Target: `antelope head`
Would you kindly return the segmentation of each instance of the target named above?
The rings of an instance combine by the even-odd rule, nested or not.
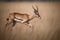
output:
[[[32,7],[34,10],[35,15],[39,18],[41,19],[40,15],[39,14],[37,4],[36,6],[36,10],[32,5]]]

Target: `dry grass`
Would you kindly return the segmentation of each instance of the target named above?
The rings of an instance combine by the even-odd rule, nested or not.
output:
[[[60,6],[60,3],[56,2],[19,2],[21,3],[17,2],[13,2],[15,3],[11,2],[12,3],[7,2],[0,2],[0,36],[1,34],[0,39],[3,40],[60,40],[60,8],[59,10]],[[33,14],[33,12],[32,5],[36,5],[35,4],[38,6],[40,15],[41,15],[41,19],[35,18],[29,22],[34,26],[30,28],[29,26],[19,23],[16,24],[15,27],[10,26],[12,25],[11,23],[8,27],[7,25],[7,29],[5,31],[6,18],[8,17],[9,13],[16,12],[27,13],[31,15]],[[9,28],[9,29],[8,30],[8,28]]]

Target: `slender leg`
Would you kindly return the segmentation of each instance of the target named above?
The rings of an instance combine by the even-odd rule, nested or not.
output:
[[[29,25],[28,23],[29,27],[33,27],[32,26],[29,22]]]
[[[17,22],[13,20],[13,25],[11,26],[15,26],[16,23]]]
[[[28,25],[31,29],[32,25],[28,22],[26,22],[25,25]]]
[[[12,23],[13,22],[8,22],[7,21],[6,26]]]
[[[8,30],[8,25],[12,23],[13,22],[7,22],[5,26],[5,30]]]

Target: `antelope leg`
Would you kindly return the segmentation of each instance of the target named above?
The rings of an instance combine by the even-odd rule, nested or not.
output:
[[[5,24],[7,25],[6,26],[12,23],[13,22],[9,22]]]
[[[32,26],[28,21],[27,23],[24,24],[27,25],[30,27],[32,27]]]
[[[11,26],[15,26],[16,23],[17,22],[13,20],[13,25]]]

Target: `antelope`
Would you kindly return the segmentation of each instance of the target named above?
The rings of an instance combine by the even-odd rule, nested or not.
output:
[[[36,17],[41,18],[38,11],[38,9],[37,5],[35,9],[32,5],[32,7],[34,10],[34,14],[32,16],[28,14],[23,13],[25,14],[14,12],[15,13],[10,13],[8,18],[6,19],[7,21],[6,26],[12,23],[13,23],[12,27],[13,25],[14,27],[17,22],[22,23],[26,23],[30,26],[33,26],[28,22],[31,20]]]

